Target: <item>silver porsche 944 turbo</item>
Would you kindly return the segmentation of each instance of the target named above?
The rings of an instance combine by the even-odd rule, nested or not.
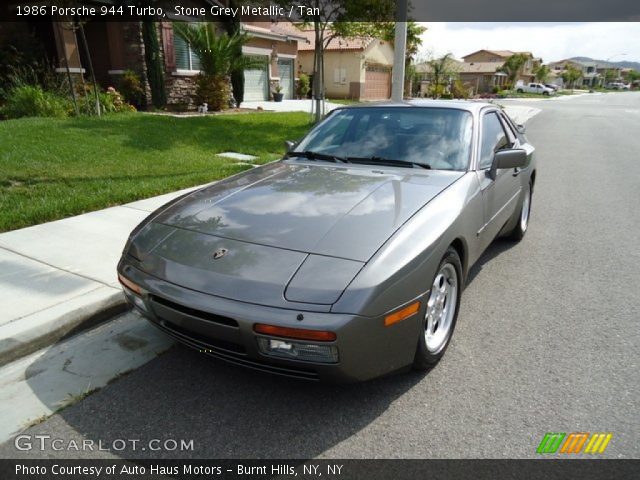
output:
[[[188,346],[225,361],[263,371],[310,380],[359,381],[410,368],[425,370],[438,363],[451,341],[468,270],[498,234],[520,240],[527,231],[536,171],[532,148],[522,131],[498,106],[484,103],[449,101],[413,101],[400,103],[357,105],[336,109],[276,162],[259,167],[182,196],[155,211],[132,232],[118,266],[119,278],[130,303],[160,329]]]

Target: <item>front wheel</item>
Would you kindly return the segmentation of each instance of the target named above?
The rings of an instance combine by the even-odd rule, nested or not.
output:
[[[523,89],[517,89],[517,93],[524,93]]]
[[[527,232],[531,209],[532,191],[531,184],[528,184],[524,192],[521,208],[518,215],[518,219],[512,231],[507,234],[506,236],[511,239],[517,241],[521,240]]]
[[[426,370],[434,366],[444,354],[450,342],[457,319],[461,294],[463,288],[462,267],[459,255],[453,247],[449,247],[441,261],[432,284],[423,319],[414,362],[414,368],[418,370]]]

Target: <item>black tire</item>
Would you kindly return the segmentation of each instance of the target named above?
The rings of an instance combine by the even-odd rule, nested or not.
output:
[[[420,311],[421,318],[421,327],[415,356],[413,366],[415,370],[423,371],[431,369],[435,366],[445,353],[449,345],[454,332],[459,310],[461,295],[464,288],[464,279],[462,273],[462,266],[459,255],[455,249],[450,246],[443,257],[439,265],[435,275],[430,284],[432,286],[446,265],[452,266],[455,270],[457,278],[457,285],[455,297],[455,308],[444,344],[434,352],[430,351],[427,346],[425,333],[427,325],[426,311],[429,306],[430,297]]]
[[[517,89],[517,93],[524,93],[523,89]]]
[[[521,208],[517,210],[514,228],[504,236],[514,241],[520,241],[525,235],[528,229],[532,202],[532,186],[530,182],[523,193],[523,199],[521,203]],[[521,220],[523,215],[523,211],[526,207],[528,209],[526,222],[523,227],[523,223]],[[529,200],[525,205],[525,199],[524,195],[529,195]]]
[[[545,92],[547,91],[543,92],[544,97],[545,96],[549,96],[549,92]]]

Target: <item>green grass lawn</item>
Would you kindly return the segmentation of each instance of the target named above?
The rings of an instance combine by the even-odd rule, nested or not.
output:
[[[253,163],[266,163],[284,152],[284,139],[299,139],[310,127],[307,113],[269,113],[265,112],[182,118],[137,113],[108,115],[101,118],[89,117],[59,119],[47,118],[30,118],[0,122],[0,231],[7,231],[145,198],[216,180],[250,168],[231,159],[217,158],[216,153],[231,151],[255,155],[260,158]]]

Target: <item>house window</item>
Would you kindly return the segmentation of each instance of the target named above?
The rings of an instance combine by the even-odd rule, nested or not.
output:
[[[334,83],[337,84],[345,84],[347,80],[346,77],[346,68],[338,68],[334,69]]]
[[[176,64],[176,68],[179,70],[199,71],[201,68],[201,64],[199,59],[189,44],[181,37],[177,35],[174,35],[174,47]]]

